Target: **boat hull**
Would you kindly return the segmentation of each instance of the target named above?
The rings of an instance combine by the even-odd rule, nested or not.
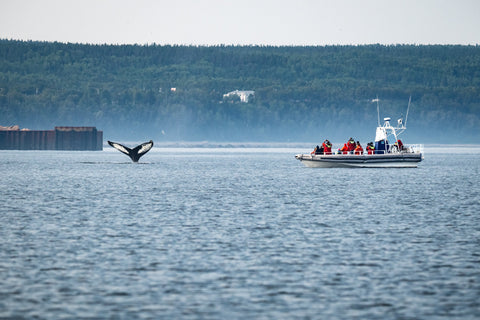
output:
[[[399,153],[397,154],[385,154],[363,155],[346,155],[342,154],[336,155],[321,155],[299,154],[294,157],[299,160],[307,167],[334,168],[358,167],[363,168],[367,167],[378,168],[413,168],[417,167],[418,163],[422,161],[422,153]]]

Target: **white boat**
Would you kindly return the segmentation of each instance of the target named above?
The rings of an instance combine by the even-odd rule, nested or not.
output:
[[[384,154],[376,154],[368,155],[370,154],[356,155],[348,154],[346,155],[342,154],[322,155],[300,154],[296,155],[295,157],[308,167],[321,167],[325,168],[346,167],[379,167],[392,168],[396,167],[401,168],[415,168],[423,158],[422,153],[419,152],[401,151],[396,153],[391,152]]]
[[[406,119],[404,124],[402,119],[397,119],[398,126],[394,127],[390,124],[391,118],[384,118],[384,122],[383,127],[379,124],[376,130],[375,145],[375,150],[370,155],[368,152],[354,153],[353,151],[347,152],[336,152],[317,154],[298,154],[294,157],[299,160],[307,167],[321,167],[325,168],[342,167],[365,167],[406,168],[417,167],[418,163],[423,160],[423,145],[404,145],[397,137],[406,130]],[[395,142],[389,145],[389,141]],[[378,97],[375,101],[378,103]],[[407,110],[407,118],[408,116],[408,108]]]

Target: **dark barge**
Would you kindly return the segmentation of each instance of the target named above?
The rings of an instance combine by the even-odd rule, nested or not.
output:
[[[61,126],[57,127],[53,130],[35,130],[21,129],[17,126],[0,127],[0,150],[82,150],[99,151],[103,150],[103,131],[98,130],[94,127],[71,127]]]

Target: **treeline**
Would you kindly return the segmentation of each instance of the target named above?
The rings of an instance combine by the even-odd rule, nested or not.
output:
[[[384,45],[299,47],[237,46],[94,45],[0,40],[0,125],[18,125],[32,129],[47,129],[60,125],[97,126],[107,139],[174,141],[318,141],[327,138],[340,142],[351,136],[372,141],[377,120],[377,108],[372,99],[379,96],[381,116],[399,117],[406,112],[408,100],[412,96],[406,135],[411,142],[438,143],[478,143],[480,135],[480,46],[444,46]],[[255,95],[246,104],[235,98],[224,99],[223,94],[236,90],[255,90]]]

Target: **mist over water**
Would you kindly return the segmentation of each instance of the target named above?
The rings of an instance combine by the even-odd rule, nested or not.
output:
[[[415,169],[310,169],[293,158],[296,153],[309,152],[311,148],[154,148],[135,165],[124,155],[112,149],[99,152],[0,151],[2,213],[0,219],[0,318],[93,318],[272,319],[311,318],[334,319],[423,319],[427,318],[472,319],[480,317],[480,199],[478,146],[445,147],[427,146],[424,161]]]

